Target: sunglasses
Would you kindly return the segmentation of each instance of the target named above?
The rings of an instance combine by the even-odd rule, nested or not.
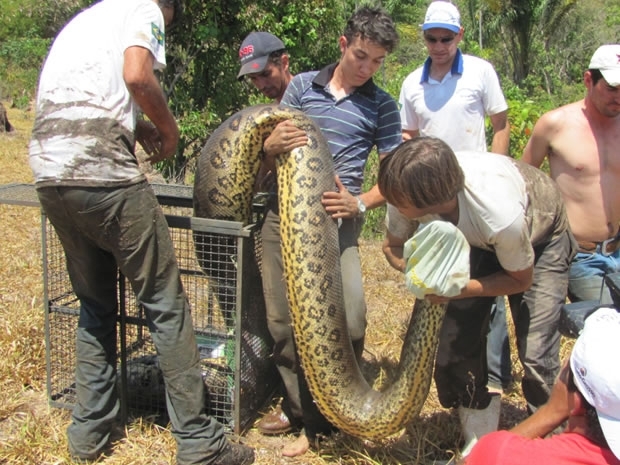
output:
[[[448,44],[454,41],[454,40],[456,36],[437,38],[432,36],[426,35],[424,35],[424,37],[425,41],[432,44],[437,44],[435,43],[440,42],[442,44]]]

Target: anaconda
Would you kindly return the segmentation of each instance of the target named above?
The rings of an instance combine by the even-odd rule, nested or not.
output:
[[[401,353],[397,378],[390,386],[380,392],[371,387],[359,369],[348,334],[341,283],[337,224],[326,212],[321,203],[322,193],[335,188],[333,158],[318,126],[301,112],[274,105],[261,105],[242,110],[230,117],[209,137],[199,157],[194,186],[194,208],[195,216],[249,222],[254,183],[260,166],[263,142],[279,122],[289,119],[306,131],[309,141],[307,145],[279,157],[277,161],[277,176],[281,229],[281,243],[287,290],[297,350],[310,390],[322,413],[339,429],[354,436],[370,439],[381,439],[399,431],[419,414],[429,391],[439,331],[445,311],[445,305],[433,305],[423,300],[416,301]]]

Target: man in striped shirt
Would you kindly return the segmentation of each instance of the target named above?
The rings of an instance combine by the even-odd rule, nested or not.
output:
[[[401,143],[400,117],[397,105],[393,98],[373,82],[372,77],[398,42],[398,36],[391,18],[380,8],[361,7],[351,16],[339,41],[341,56],[339,61],[320,70],[297,74],[289,84],[281,103],[304,112],[318,124],[327,140],[333,156],[336,171],[335,190],[323,194],[323,205],[332,217],[340,222],[339,237],[343,291],[349,331],[357,357],[361,360],[366,322],[366,307],[364,297],[358,242],[366,210],[383,205],[384,200],[376,186],[366,192],[362,192],[364,169],[371,151],[375,146],[381,158]],[[299,395],[303,409],[303,417],[300,421],[305,430],[296,441],[284,447],[283,456],[296,456],[304,453],[318,434],[328,433],[333,429],[317,410],[299,373],[287,305],[282,304],[278,315],[268,315],[270,330],[275,340],[274,358],[285,381],[288,396]],[[265,146],[266,163],[274,163],[275,154]],[[279,235],[279,217],[271,214],[267,220],[277,222],[276,229]],[[291,127],[291,135],[283,132],[282,137],[299,137]]]

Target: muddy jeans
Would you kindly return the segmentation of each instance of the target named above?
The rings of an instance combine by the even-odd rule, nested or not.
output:
[[[110,188],[62,187],[44,187],[37,190],[44,211],[54,227],[63,246],[73,290],[81,302],[76,345],[76,380],[77,400],[67,432],[70,450],[75,457],[88,458],[98,455],[109,440],[111,428],[118,418],[119,404],[116,388],[116,330],[118,269],[128,279],[139,302],[144,308],[166,386],[166,402],[174,436],[178,444],[177,459],[179,464],[210,464],[226,444],[223,426],[205,413],[205,393],[188,301],[183,289],[173,247],[165,217],[150,186],[145,181],[131,186]]]
[[[560,311],[566,297],[568,282],[568,268],[577,246],[568,230],[550,242],[534,247],[535,257],[533,285],[525,293],[509,296],[511,312],[515,328],[519,357],[524,369],[522,388],[528,407],[532,411],[546,402],[560,367],[559,362],[560,335],[558,331]],[[435,369],[435,378],[440,402],[445,408],[461,406],[483,409],[487,407],[491,399],[487,389],[487,371],[486,348],[490,311],[495,300],[494,296],[450,301],[441,331]],[[494,254],[477,248],[471,248],[471,277],[481,277],[502,270]]]

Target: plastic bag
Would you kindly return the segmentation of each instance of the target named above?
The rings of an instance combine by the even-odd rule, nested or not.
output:
[[[462,289],[470,279],[470,247],[462,232],[451,223],[446,221],[433,221],[419,226],[417,232],[404,244],[403,255],[406,261],[405,280],[407,286],[417,298],[422,299],[427,295],[432,294],[449,297],[459,295]]]

